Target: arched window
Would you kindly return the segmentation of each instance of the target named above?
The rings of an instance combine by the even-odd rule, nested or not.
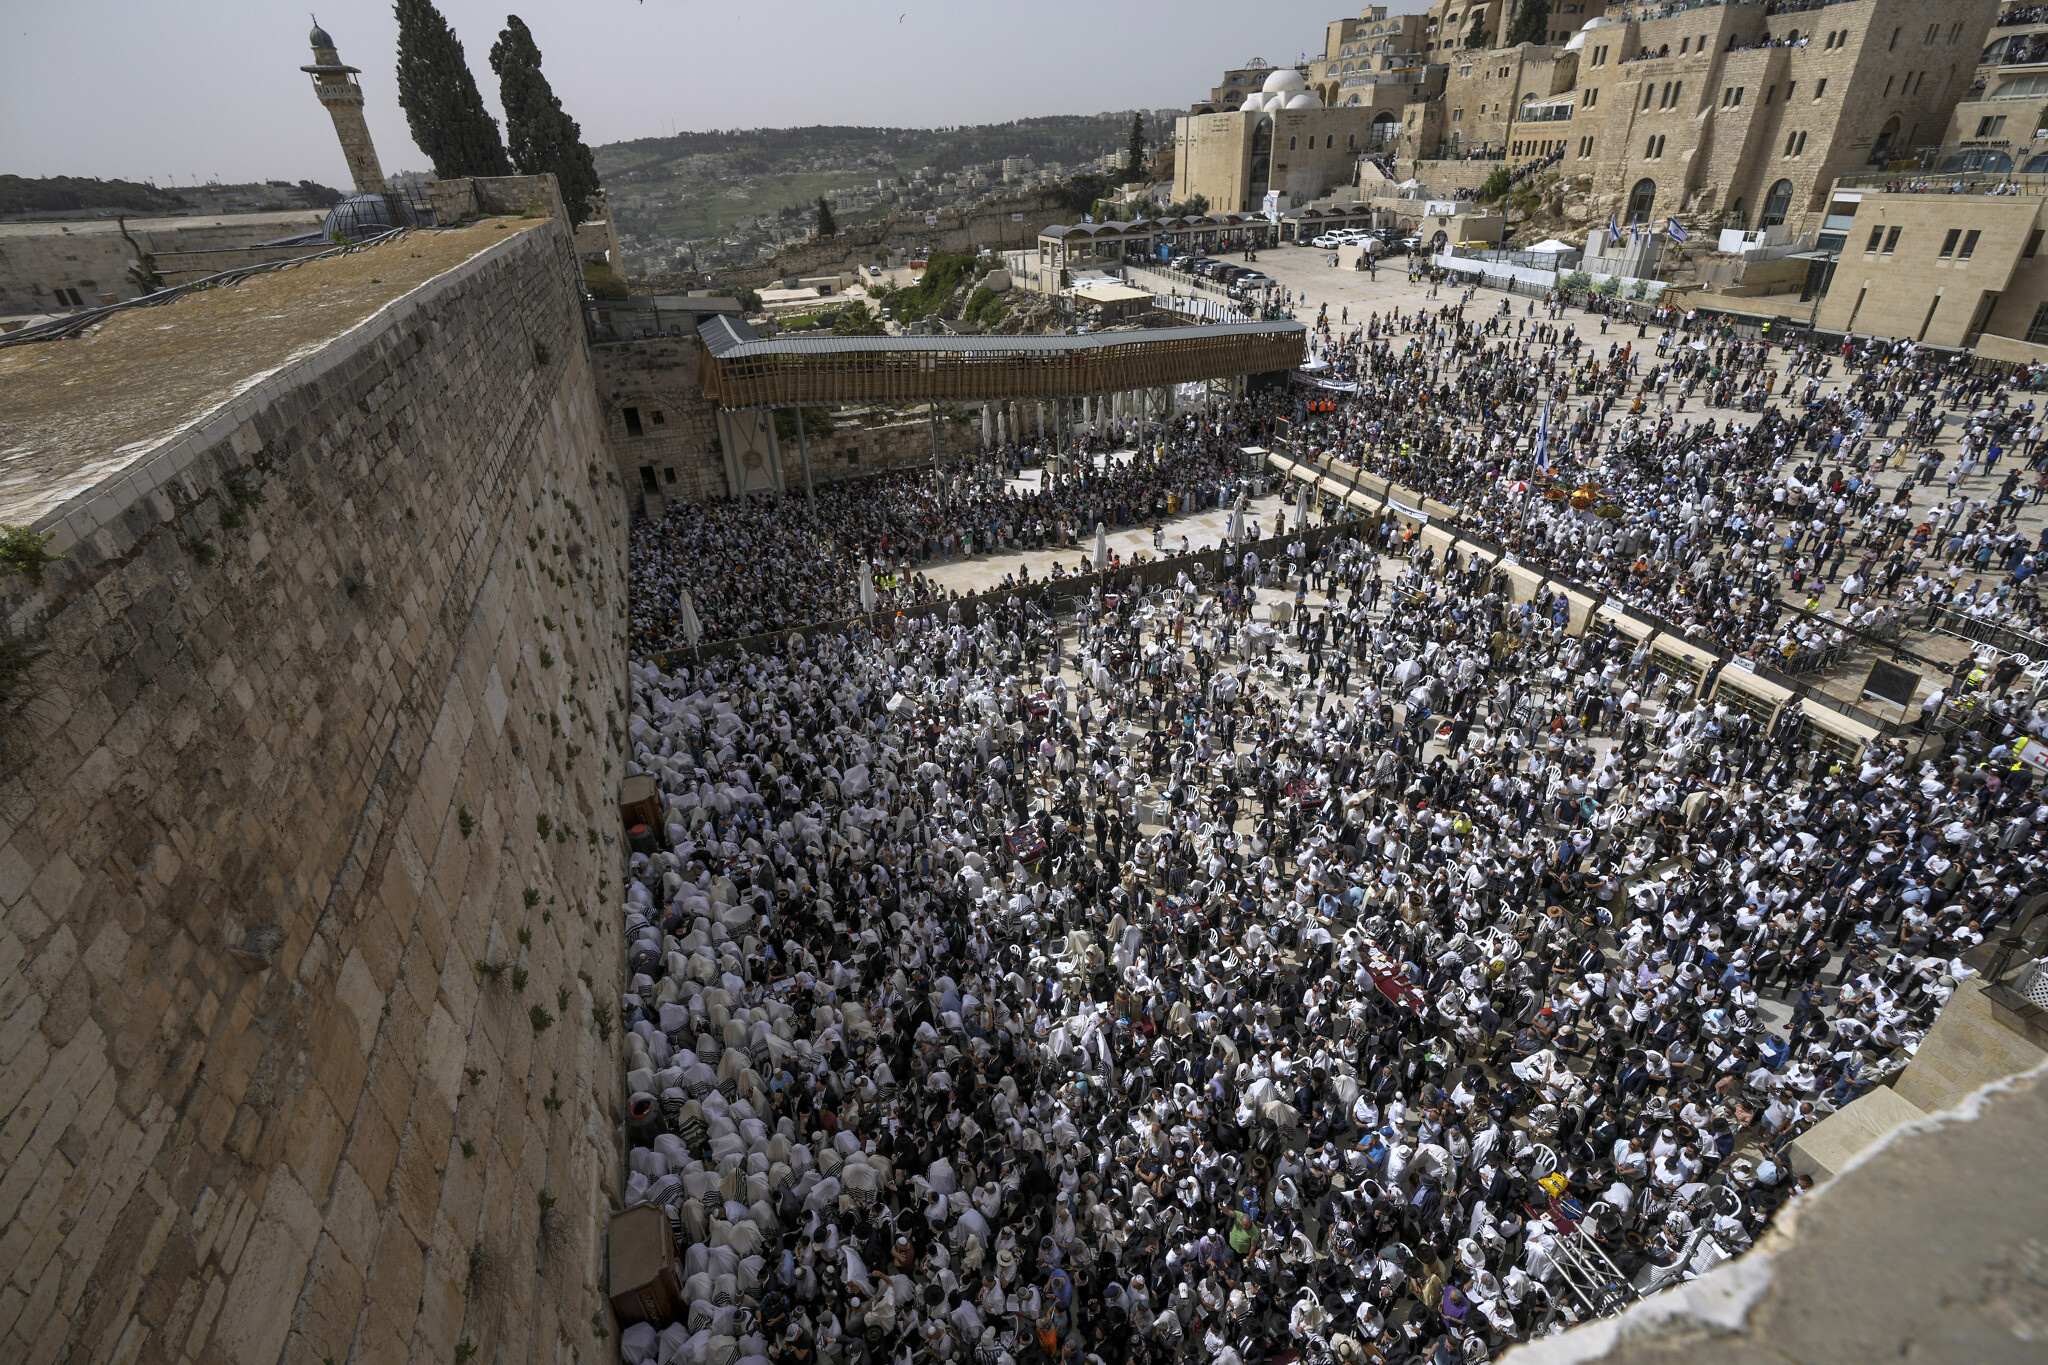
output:
[[[1901,134],[1901,119],[1895,114],[1883,125],[1869,158],[1869,164],[1880,164],[1890,159],[1893,148]]]
[[[1636,183],[1631,192],[1627,213],[1628,221],[1632,223],[1649,222],[1653,211],[1657,189],[1654,179],[1644,178]]]
[[[1792,182],[1788,179],[1781,179],[1772,186],[1766,198],[1758,225],[1760,229],[1784,224],[1789,210],[1794,190]]]

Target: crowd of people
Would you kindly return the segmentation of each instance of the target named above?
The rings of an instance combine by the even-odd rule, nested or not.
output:
[[[1339,527],[1278,566],[1232,551],[1217,578],[1140,595],[1126,570],[1093,581],[1068,620],[1053,619],[1043,584],[729,657],[674,654],[667,599],[691,587],[710,635],[850,616],[848,562],[908,564],[1158,516],[1165,492],[1225,481],[1237,445],[1284,417],[1291,450],[1351,461],[1458,506],[1462,524],[1528,562],[1651,608],[1742,652],[1815,628],[1782,586],[1804,573],[1858,601],[1954,583],[1913,556],[1914,520],[1877,481],[1938,406],[1964,405],[1977,458],[2031,425],[2031,411],[1904,348],[1784,353],[1726,339],[1601,343],[1554,316],[1468,320],[1455,308],[1317,325],[1334,411],[1271,395],[1173,424],[1138,461],[1053,480],[1033,503],[990,469],[916,475],[774,507],[679,510],[636,532],[629,770],[655,776],[661,817],[635,831],[623,907],[630,976],[620,1009],[630,1088],[627,1202],[667,1209],[680,1253],[680,1309],[621,1333],[627,1362],[765,1365],[1469,1362],[1596,1315],[1741,1253],[1811,1181],[1793,1174],[1788,1146],[1901,1064],[2019,905],[2048,886],[2047,814],[2014,747],[2048,730],[2048,701],[2014,662],[1958,676],[1964,723],[1923,754],[1916,736],[1845,754],[1791,705],[1766,721],[1707,699],[1604,626],[1574,634],[1564,598],[1516,597],[1500,564],[1412,549],[1392,520]],[[1855,379],[1822,394],[1831,365]]]
[[[925,566],[1000,550],[1079,549],[1092,556],[1095,529],[1159,524],[1169,516],[1217,506],[1234,495],[1243,473],[1242,446],[1259,442],[1271,426],[1264,406],[1217,420],[1185,418],[1171,425],[1172,437],[1119,457],[1136,435],[1118,423],[1081,438],[1063,461],[1064,472],[1046,471],[1033,488],[1014,478],[1024,462],[1043,460],[1037,447],[1007,445],[977,458],[818,487],[814,505],[806,499],[671,504],[660,519],[638,521],[632,530],[632,636],[639,650],[670,648],[681,644],[681,591],[689,590],[705,640],[745,638],[860,614],[859,579],[863,562],[878,576],[877,609],[930,600],[941,592],[920,572]]]

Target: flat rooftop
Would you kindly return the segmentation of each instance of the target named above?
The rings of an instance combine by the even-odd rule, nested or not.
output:
[[[500,218],[446,231],[424,230],[342,256],[293,264],[226,286],[194,292],[167,304],[114,313],[75,338],[0,347],[0,522],[26,526],[141,461],[150,451],[225,406],[270,375],[311,353],[396,300],[513,235],[549,220]]]
[[[154,233],[255,226],[284,230],[323,222],[327,211],[319,209],[298,209],[256,213],[166,217],[127,216],[127,231]],[[103,219],[49,220],[0,223],[0,240],[66,236],[119,235],[123,225],[114,218]]]

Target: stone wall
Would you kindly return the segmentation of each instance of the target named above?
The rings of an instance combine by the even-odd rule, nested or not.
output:
[[[61,555],[39,590],[10,575],[9,626],[44,647],[0,741],[0,1359],[222,1362],[610,1360],[600,1228],[619,1184],[613,1047],[600,1046],[622,966],[602,886],[615,871],[625,520],[582,331],[569,238],[557,219],[495,243],[270,377],[47,519]]]
[[[666,502],[691,502],[730,497],[729,481],[721,449],[716,405],[703,394],[698,382],[701,347],[694,337],[603,343],[592,348],[600,410],[608,429],[618,477],[635,505],[655,515]],[[836,411],[833,432],[806,438],[815,485],[928,463],[932,457],[931,423],[923,416],[901,419],[879,410]],[[941,449],[949,454],[976,450],[980,440],[978,407],[968,407],[966,420],[941,421]],[[790,439],[778,443],[784,489],[795,492],[803,488],[803,470],[797,441]]]

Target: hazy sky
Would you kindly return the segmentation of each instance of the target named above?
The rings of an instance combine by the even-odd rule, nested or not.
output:
[[[537,36],[552,84],[591,145],[678,130],[824,123],[931,126],[1124,108],[1180,106],[1203,96],[1222,70],[1257,55],[1281,65],[1320,51],[1325,22],[1352,12],[1336,0],[1194,0],[1181,4],[1055,0],[1001,4],[980,0],[754,0],[440,0],[494,116],[500,111],[487,55],[507,13],[517,11]],[[329,121],[297,67],[311,61],[306,13],[273,0],[3,0],[0,20],[0,172],[196,181],[310,178],[346,189],[346,169]],[[388,0],[328,0],[317,12],[346,62],[362,68],[369,125],[385,170],[430,169],[411,141],[395,93],[396,23]]]

